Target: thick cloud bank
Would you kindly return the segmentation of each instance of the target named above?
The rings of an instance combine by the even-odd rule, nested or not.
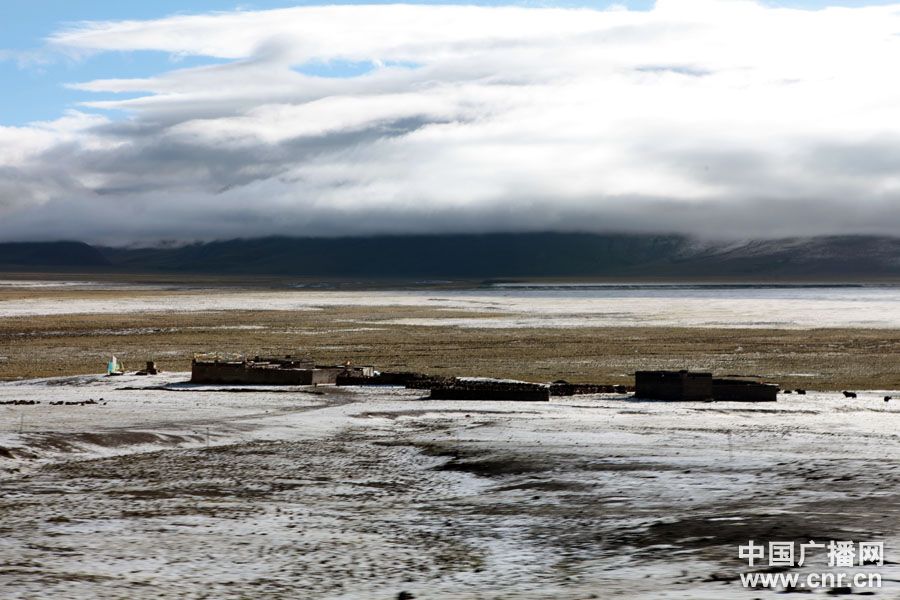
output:
[[[673,231],[720,237],[900,232],[900,5],[801,11],[727,0],[660,0],[652,11],[406,5],[314,7],[171,17],[153,21],[83,22],[50,37],[49,49],[85,60],[98,53],[148,51],[216,59],[210,67],[171,70],[150,78],[120,78],[72,83],[77,89],[121,95],[121,99],[91,102],[53,122],[0,128],[0,240],[74,238],[114,244],[280,234],[295,235],[507,231]]]

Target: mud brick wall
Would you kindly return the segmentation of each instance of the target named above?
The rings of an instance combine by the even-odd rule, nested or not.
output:
[[[700,400],[709,400],[713,398],[711,373],[690,373],[686,371],[639,371],[635,374],[636,386],[635,396],[639,398],[677,401]]]
[[[712,387],[713,391],[713,398],[718,401],[761,402],[773,402],[777,401],[778,386],[741,380],[713,379]]]
[[[194,362],[192,366],[191,383],[212,384],[271,385],[297,385],[334,384],[341,369],[292,369],[275,366],[269,367],[238,363],[210,363]]]
[[[206,384],[219,384],[242,383],[246,376],[245,372],[246,370],[244,363],[215,363],[193,362],[191,380],[192,383]]]

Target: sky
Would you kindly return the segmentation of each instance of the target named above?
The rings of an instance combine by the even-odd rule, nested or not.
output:
[[[419,233],[545,231],[684,233],[718,240],[834,234],[898,234],[900,222],[900,2],[672,0],[622,2],[328,3],[265,0],[243,3],[207,0],[130,3],[94,0],[38,0],[0,5],[0,241],[76,239],[95,243],[138,246],[269,235],[324,236]]]

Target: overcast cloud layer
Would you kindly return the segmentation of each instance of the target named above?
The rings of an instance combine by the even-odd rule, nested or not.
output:
[[[120,78],[72,83],[80,90],[123,94],[120,100],[91,102],[53,122],[0,128],[0,240],[73,239],[109,243],[147,243],[279,234],[296,235],[513,231],[676,231],[715,237],[767,237],[837,233],[898,233],[900,222],[900,5],[811,11],[777,9],[750,2],[711,0],[662,0],[650,11],[403,5],[318,7],[173,17],[152,21],[84,23],[56,33],[47,43],[50,51],[87,61],[96,53],[146,51],[220,59],[214,66],[172,70],[148,79]],[[317,77],[301,73],[323,68],[365,73],[350,77]]]

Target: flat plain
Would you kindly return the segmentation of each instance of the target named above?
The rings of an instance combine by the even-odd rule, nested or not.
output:
[[[738,558],[738,546],[749,541],[884,541],[887,563],[848,570],[882,576],[882,587],[832,590],[894,598],[900,591],[900,390],[896,301],[892,290],[794,290],[745,291],[665,290],[536,294],[479,289],[317,290],[162,282],[33,281],[0,284],[0,431],[0,596],[12,598],[293,598],[387,600],[406,592],[416,598],[480,599],[609,598],[780,598],[785,590],[744,589],[739,575],[773,569]],[[529,379],[629,383],[638,368],[687,368],[755,375],[808,394],[780,394],[778,403],[664,403],[608,394],[555,398],[549,403],[428,401],[427,391],[383,388],[197,386],[187,382],[193,352],[309,355],[324,363],[372,363],[382,369]],[[104,377],[101,371],[112,353],[133,370],[151,359],[164,369],[163,375]],[[793,572],[830,571],[824,551]],[[859,396],[848,400],[838,391],[849,387]]]
[[[310,356],[323,363],[373,364],[384,370],[412,370],[443,375],[471,375],[550,381],[562,378],[575,382],[629,383],[637,369],[690,369],[757,376],[786,387],[824,390],[900,388],[900,296],[894,287],[876,288],[869,298],[860,289],[806,290],[799,296],[778,290],[760,298],[727,290],[710,295],[687,293],[607,294],[601,297],[566,293],[524,296],[516,291],[439,289],[326,291],[212,284],[157,283],[28,281],[27,288],[13,279],[0,288],[0,379],[98,373],[112,354],[136,368],[153,359],[165,370],[187,370],[195,351]]]

